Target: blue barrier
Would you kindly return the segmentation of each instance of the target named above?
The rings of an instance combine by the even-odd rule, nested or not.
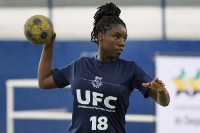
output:
[[[6,88],[5,84],[6,80],[11,79],[16,79],[37,78],[37,69],[42,49],[42,45],[40,46],[36,46],[26,41],[0,41],[0,108],[0,133],[6,133]],[[199,54],[200,48],[200,41],[192,41],[176,40],[172,41],[168,40],[163,41],[163,40],[149,41],[128,41],[124,52],[121,57],[129,60],[133,60],[137,62],[150,76],[154,77],[154,55],[158,53],[163,54],[173,54],[184,55]],[[63,90],[58,90],[46,91],[35,89],[31,89],[31,91],[22,91],[21,89],[17,89],[15,95],[15,110],[32,109],[60,108],[67,108],[70,112],[72,109],[72,103],[68,102],[68,98],[72,98],[71,93],[63,93]],[[97,45],[88,41],[55,41],[54,60],[54,67],[60,68],[66,65],[81,56],[94,56],[97,51]],[[15,120],[16,126],[15,133],[26,132],[33,133],[38,132],[47,133],[66,132],[69,122],[63,121],[46,121],[41,120],[37,121],[33,120]],[[155,103],[150,99],[144,99],[141,94],[136,91],[134,91],[130,99],[130,105],[128,110],[128,114],[155,114]],[[126,127],[127,129],[127,133],[131,133],[133,130],[137,133],[152,133],[155,128],[155,123],[136,123],[128,122]],[[45,99],[50,99],[48,98],[54,99],[50,101],[52,102],[42,100]],[[144,125],[147,128],[143,128]]]

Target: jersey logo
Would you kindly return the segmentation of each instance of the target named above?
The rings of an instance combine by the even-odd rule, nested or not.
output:
[[[94,88],[100,88],[103,84],[107,84],[115,86],[119,86],[119,84],[114,84],[100,81],[102,80],[102,77],[100,77],[96,76],[94,80],[85,79],[83,78],[78,78],[80,79],[90,81]]]
[[[96,76],[94,81],[93,79],[92,82],[93,87],[98,88],[103,84],[101,81],[102,77],[100,77]]]

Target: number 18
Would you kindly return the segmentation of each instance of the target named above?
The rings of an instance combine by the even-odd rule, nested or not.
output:
[[[92,128],[91,126],[92,130],[98,130],[96,129],[101,130],[106,130],[108,127],[107,121],[108,121],[107,117],[103,116],[102,116],[98,118],[96,117],[98,116],[92,116],[90,119],[90,120],[92,123]],[[97,123],[98,121],[98,125]]]

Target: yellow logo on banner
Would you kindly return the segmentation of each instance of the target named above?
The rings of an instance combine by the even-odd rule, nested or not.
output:
[[[185,78],[185,71],[183,70],[181,70],[181,72],[179,76],[173,79],[173,81],[177,89],[177,95],[181,93],[185,93],[189,95],[195,95],[196,93],[200,93],[200,70],[198,70],[196,76],[194,78],[188,79]]]

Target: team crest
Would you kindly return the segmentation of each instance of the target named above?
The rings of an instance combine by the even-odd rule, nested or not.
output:
[[[96,76],[94,80],[87,79],[81,78],[79,78],[79,79],[87,81],[90,81],[94,88],[99,88],[104,84],[116,86],[119,86],[119,84],[114,84],[100,81],[102,80],[102,77],[100,77]]]
[[[100,77],[96,76],[94,81],[93,79],[92,82],[93,87],[98,88],[103,84],[101,81],[102,77]]]

